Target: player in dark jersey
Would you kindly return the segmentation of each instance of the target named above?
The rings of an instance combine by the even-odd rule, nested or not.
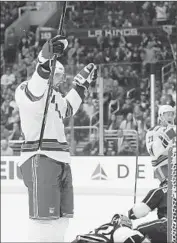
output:
[[[137,204],[135,204],[133,208],[129,210],[128,214],[130,219],[134,220],[145,216],[155,209],[157,209],[157,215],[158,219],[150,222],[144,223],[139,225],[136,229],[144,235],[149,237],[151,241],[151,243],[167,243],[167,192],[168,188],[167,185],[167,181],[162,182],[158,188],[150,190],[146,197],[143,199],[141,203]]]
[[[114,215],[110,223],[104,224],[97,228],[87,234],[82,235],[78,235],[74,241],[71,243],[83,243],[100,242],[115,243],[119,242],[124,243],[150,243],[150,240],[147,238],[137,230],[133,230],[132,227],[132,223],[130,219],[126,216],[119,214],[115,214],[117,215]]]

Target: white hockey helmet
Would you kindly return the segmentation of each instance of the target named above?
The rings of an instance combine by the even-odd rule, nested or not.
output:
[[[159,107],[158,116],[158,120],[162,122],[164,124],[162,125],[166,125],[170,124],[173,125],[174,123],[175,115],[175,111],[173,107],[169,105],[163,105]]]

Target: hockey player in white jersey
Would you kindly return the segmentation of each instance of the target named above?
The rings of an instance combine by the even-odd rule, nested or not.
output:
[[[104,224],[90,232],[90,233],[83,235],[78,235],[74,241],[72,242],[75,243],[81,243],[102,242],[115,243],[150,243],[150,242],[148,238],[143,236],[138,230],[133,230],[132,227],[132,223],[130,219],[127,216],[119,214],[115,214],[112,219],[110,223]]]
[[[168,153],[171,146],[172,146],[173,140],[176,135],[176,128],[174,124],[175,115],[175,111],[174,108],[169,105],[164,105],[159,108],[158,115],[159,124],[156,126],[148,130],[146,136],[146,144],[147,150],[152,160],[152,164],[156,177],[162,182],[168,178]]]
[[[69,218],[73,216],[73,193],[72,178],[70,164],[69,148],[66,140],[64,131],[63,118],[72,116],[77,112],[84,98],[85,91],[88,90],[89,84],[96,79],[97,71],[95,64],[89,64],[78,73],[74,78],[73,83],[73,87],[64,98],[58,91],[58,86],[64,81],[65,71],[63,65],[57,60],[54,76],[52,94],[48,111],[44,134],[41,147],[39,149],[39,140],[48,88],[48,82],[51,70],[51,60],[55,54],[62,55],[67,46],[67,40],[63,37],[58,35],[45,43],[41,51],[38,56],[38,62],[35,71],[30,79],[24,82],[17,87],[15,95],[16,102],[19,108],[19,112],[21,121],[21,126],[25,139],[21,149],[21,159],[19,164],[22,174],[24,183],[28,190],[29,202],[29,242],[63,242],[66,229],[68,225]]]

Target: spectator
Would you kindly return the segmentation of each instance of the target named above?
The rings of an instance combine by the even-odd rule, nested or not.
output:
[[[80,23],[83,23],[84,19],[82,19],[82,17],[78,11],[73,11],[72,14],[72,22],[76,28],[78,28],[82,27],[82,24]]]
[[[142,125],[143,113],[141,109],[140,104],[136,104],[134,105],[133,114],[137,122],[138,131],[142,131]]]
[[[172,99],[175,103],[176,99],[176,84],[171,84],[171,86],[168,90],[167,94],[171,95],[172,97]]]
[[[110,28],[117,26],[115,24],[115,22],[111,15],[109,14],[107,18],[107,22],[108,21],[105,27]]]
[[[160,51],[160,48],[159,47],[155,47],[153,42],[148,42],[146,48],[143,49],[144,55],[145,55],[143,59],[144,63],[147,64],[156,63],[158,59],[157,60],[157,55]]]
[[[16,35],[15,30],[16,29],[12,28],[8,31],[6,38],[6,49],[5,56],[8,63],[14,63],[16,58],[16,50],[17,42],[16,38],[17,39]]]
[[[129,141],[128,143],[128,141],[124,139],[122,144],[120,146],[118,152],[119,157],[120,155],[123,156],[133,156],[135,155],[135,151],[132,147],[130,143]]]
[[[124,99],[125,91],[123,87],[121,86],[117,80],[113,80],[112,87],[112,100],[117,100],[117,97],[120,101],[121,103],[123,99]]]
[[[24,59],[28,53],[29,51],[30,44],[28,39],[26,39],[28,38],[24,36],[24,38],[23,36],[19,44],[19,45],[18,49],[19,47],[19,57],[20,59]]]
[[[163,94],[162,95],[160,99],[160,105],[166,105],[167,101],[167,99],[166,94],[161,93]]]
[[[2,75],[1,80],[1,85],[5,86],[4,87],[12,85],[15,81],[15,75],[11,72],[10,68],[7,68],[5,74]]]
[[[132,51],[131,60],[133,62],[140,62],[140,54],[139,49],[137,45],[135,45],[133,49],[132,47]]]
[[[117,118],[115,114],[112,113],[111,116],[108,126],[108,128],[106,129],[111,130],[117,130],[119,127],[117,122]]]
[[[83,149],[83,155],[87,156],[91,155],[89,156],[94,156],[98,155],[99,151],[99,143],[98,139],[97,139],[95,134],[91,134],[90,137],[90,141]]]
[[[165,2],[154,2],[153,5],[155,6],[156,14],[156,19],[158,24],[166,24],[167,18],[167,5],[166,7]]]
[[[108,156],[115,156],[117,153],[117,144],[115,140],[113,141],[107,141],[106,146],[105,152],[106,150],[105,155]]]
[[[132,11],[131,16],[131,22],[133,27],[141,26],[141,24],[140,17],[134,13]],[[124,24],[125,24],[125,23],[124,22]]]
[[[14,121],[13,126],[12,132],[10,136],[10,140],[19,140],[20,136],[21,136],[21,132],[19,126],[17,122],[15,122]]]
[[[117,114],[118,110],[119,112],[121,102],[123,101],[122,97],[124,93],[123,91],[122,94],[118,95],[120,90],[121,90],[122,87],[118,86],[121,88],[116,90],[113,89],[111,93],[112,94],[112,98],[109,105],[109,118],[112,112],[113,113]],[[122,90],[124,91],[123,88]],[[114,87],[113,85],[112,87]]]
[[[120,125],[120,129],[125,130],[137,130],[137,123],[135,119],[136,118],[134,118],[132,113],[128,113],[126,117],[126,119],[124,119]]]
[[[150,105],[149,100],[148,102],[148,98],[145,92],[141,92],[140,97],[140,109],[143,111],[147,110],[147,109]]]
[[[10,134],[9,130],[6,128],[4,124],[2,124],[1,125],[1,138],[2,140],[5,139],[9,138]],[[2,123],[2,121],[0,122]]]
[[[176,84],[177,80],[177,76],[175,72],[176,71],[172,72],[172,73],[168,79],[167,82],[170,84]]]
[[[13,128],[13,124],[15,123],[19,123],[20,121],[19,114],[18,110],[14,110],[13,109],[12,114],[13,115],[9,116],[6,127],[10,130],[14,129]]]
[[[2,141],[1,139],[1,156],[13,156],[14,153],[12,148],[9,146],[8,141],[7,139],[3,139]]]
[[[18,73],[20,77],[21,80],[19,81],[25,81],[27,77],[27,70],[25,62],[21,59],[20,61],[19,59],[19,66]]]
[[[128,113],[133,113],[133,108],[132,99],[128,98],[127,99],[126,97],[125,102],[122,107],[120,111],[122,114],[126,116]]]
[[[174,102],[173,98],[171,94],[167,94],[166,99],[167,97],[166,104],[171,106],[174,107],[175,105],[175,100]]]
[[[89,118],[90,120],[91,118],[95,112],[96,112],[95,107],[92,101],[92,99],[90,96],[85,103],[84,101],[83,108],[83,109],[86,113]]]
[[[101,52],[104,48],[105,40],[103,36],[99,35],[96,37],[97,45],[97,47]]]
[[[90,121],[88,116],[84,110],[83,109],[83,105],[81,105],[81,106],[74,118],[74,126],[88,126],[90,125]],[[75,130],[74,137],[77,144],[78,142],[83,140],[83,138],[87,137],[89,132],[87,129],[82,129],[84,130],[78,129],[80,130]]]
[[[132,27],[132,23],[127,19],[126,18],[122,26],[123,27],[125,28]]]
[[[7,99],[5,99],[1,106],[1,111],[4,117],[8,117],[6,118],[10,117],[11,113],[11,112],[9,104],[9,100]]]
[[[11,102],[10,100],[9,106],[12,112],[13,111],[18,111],[18,107],[15,101],[15,92],[12,91]]]
[[[148,128],[149,130],[151,126],[151,121],[150,117],[148,117],[144,119],[144,125],[142,130],[145,132],[147,132]]]

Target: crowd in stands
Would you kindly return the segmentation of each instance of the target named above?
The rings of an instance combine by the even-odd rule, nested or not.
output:
[[[9,1],[1,1],[1,8],[0,13],[1,11],[0,20],[1,25],[0,23],[1,36],[0,41],[1,39],[1,44],[4,43],[4,34],[5,30],[9,25],[13,23],[13,21],[17,19],[18,17],[18,8],[24,6],[25,4],[25,2],[21,1],[17,1],[11,2],[9,5]]]
[[[104,110],[104,129],[111,133],[112,130],[120,132],[125,129],[132,130],[137,130],[139,135],[139,151],[141,155],[146,155],[145,138],[146,131],[150,128],[151,124],[150,117],[150,83],[149,76],[150,72],[149,63],[156,63],[156,111],[159,105],[168,104],[176,107],[176,70],[171,68],[170,73],[166,78],[166,81],[162,84],[161,69],[164,64],[172,61],[173,57],[168,43],[164,43],[161,39],[152,33],[148,34],[142,33],[140,43],[136,44],[130,42],[121,34],[115,38],[98,36],[96,46],[91,46],[79,39],[71,36],[68,37],[69,43],[67,54],[65,56],[67,80],[61,87],[61,91],[64,95],[70,88],[73,75],[87,63],[92,62],[98,64],[102,64],[101,70],[104,86],[103,104]],[[41,50],[36,41],[35,32],[27,31],[18,44],[15,60],[12,64],[6,59],[7,64],[6,69],[1,78],[1,139],[3,142],[1,146],[1,151],[5,155],[14,153],[8,145],[8,140],[24,140],[20,130],[20,121],[17,107],[14,98],[15,88],[22,82],[30,77],[34,70],[37,54]],[[108,24],[121,20],[120,15],[124,21],[123,21],[120,27],[134,26],[136,22],[138,26],[146,25],[145,23],[156,25],[160,23],[157,19],[159,8],[163,9],[162,13],[166,13],[167,18],[160,21],[167,23],[174,24],[175,18],[172,19],[175,2],[135,2],[127,2],[118,4],[114,2],[70,2],[71,10],[68,15],[68,17],[72,23],[74,28],[89,27],[85,25],[87,20],[79,14],[84,12],[90,16],[95,13],[94,23],[86,23],[91,27],[99,27],[94,25],[97,21],[95,19],[100,14],[107,15],[108,19]],[[98,100],[99,92],[99,81],[94,86],[90,88],[90,95],[87,95],[85,100],[75,117],[73,123],[74,126],[99,126],[99,104]],[[72,145],[72,154],[78,154],[77,148],[81,142],[85,142],[83,148],[80,154],[85,155],[99,155],[99,143],[98,134],[88,129],[79,129],[74,131],[74,141],[69,132],[67,132],[67,139]],[[104,138],[104,155],[135,155],[136,151],[135,146],[131,146],[131,140],[123,140],[120,134],[118,141]],[[132,4],[132,14],[128,14],[128,9],[126,4]],[[139,22],[131,21],[134,17],[139,18]],[[79,25],[81,18],[83,20],[83,27]],[[70,126],[69,120],[65,121],[66,126]],[[174,51],[176,52],[176,45],[174,44]]]
[[[71,7],[68,16],[67,27],[70,28],[96,28],[100,27],[105,28],[110,28],[114,27],[117,28],[124,27],[149,26],[153,26],[161,24],[175,24],[177,20],[176,15],[177,3],[174,1],[168,1],[164,2],[160,1],[144,1],[140,2],[126,1],[120,1],[117,5],[116,1],[87,1],[83,2],[69,2]],[[105,19],[107,20],[105,24]]]
[[[25,2],[17,1],[11,2],[10,5],[8,1],[2,1],[1,4],[1,25],[3,24],[5,27],[6,28],[12,23],[13,23],[14,20],[17,19],[18,15],[18,8],[24,6],[25,4]]]
[[[69,47],[67,55],[67,64],[70,65],[81,63],[85,64],[89,62],[95,62],[96,64],[118,62],[141,62],[145,63],[156,62],[159,60],[168,60],[172,59],[172,54],[169,45],[165,46],[162,44],[161,40],[152,33],[148,34],[142,33],[140,39],[141,37],[141,43],[130,43],[127,38],[120,34],[115,38],[110,35],[106,38],[103,36],[98,36],[96,40],[96,45],[92,46],[88,46],[80,40],[76,38],[72,37],[69,38]]]

